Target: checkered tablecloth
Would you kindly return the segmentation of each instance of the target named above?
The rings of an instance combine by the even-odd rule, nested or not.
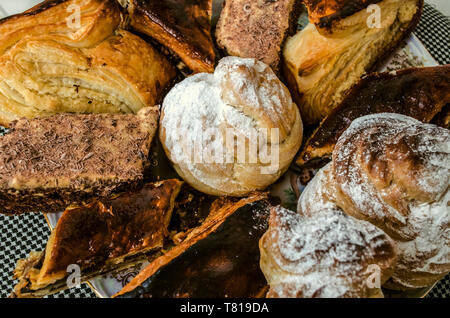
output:
[[[26,215],[7,217],[0,214],[0,297],[7,297],[11,292],[12,288],[16,282],[12,278],[12,272],[18,259],[25,258],[31,250],[44,250],[50,231],[42,214],[24,214]],[[450,20],[432,7],[426,3],[421,21],[415,32],[417,36],[423,43],[434,58],[441,64],[450,64]],[[96,297],[95,293],[85,284],[78,288],[74,288],[47,297]],[[450,275],[438,283],[427,297],[450,297]]]

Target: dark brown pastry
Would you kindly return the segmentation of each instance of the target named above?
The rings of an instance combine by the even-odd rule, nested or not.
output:
[[[413,68],[395,72],[385,73],[373,73],[364,78],[352,88],[341,104],[334,109],[322,122],[305,144],[296,162],[299,165],[313,164],[330,158],[334,147],[341,134],[348,128],[353,120],[366,115],[378,113],[397,113],[409,116],[426,123],[430,122],[443,108],[450,100],[450,65],[425,68]]]
[[[161,44],[176,53],[181,59],[194,73],[207,72],[213,72],[215,61],[215,55],[211,32],[212,0],[161,0],[157,1],[147,0],[129,0],[121,2],[126,3],[130,18],[130,23],[132,28],[155,39]]]
[[[71,204],[81,204],[95,198],[107,197],[114,193],[130,190],[142,185],[145,170],[149,164],[148,157],[150,147],[157,125],[159,111],[157,107],[143,108],[137,115],[127,114],[95,114],[81,115],[61,114],[46,118],[24,119],[13,122],[9,133],[0,137],[0,213],[9,214],[17,214],[27,212],[56,212],[61,211]]]
[[[219,199],[214,203],[209,216],[200,227],[194,229],[182,243],[151,263],[136,277],[118,293],[115,297],[188,297],[192,298],[205,297],[255,297],[261,294],[267,284],[259,267],[259,255],[258,242],[260,238],[267,229],[270,210],[270,205],[265,194],[254,194],[248,198],[237,201],[233,199]]]
[[[82,277],[92,277],[119,267],[133,260],[150,252],[154,252],[163,247],[164,238],[168,235],[168,228],[174,206],[174,201],[180,190],[182,182],[175,179],[146,184],[139,192],[124,194],[114,199],[97,201],[90,204],[79,207],[68,208],[59,220],[49,239],[45,252],[31,254],[31,259],[19,260],[15,273],[16,278],[20,278],[14,292],[17,297],[39,297],[66,287],[67,269],[70,264],[77,264],[80,268]]]

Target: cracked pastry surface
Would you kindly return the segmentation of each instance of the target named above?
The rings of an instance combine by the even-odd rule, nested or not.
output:
[[[237,56],[245,58],[254,58],[267,64],[277,71],[280,60],[280,54],[284,40],[289,35],[295,30],[297,25],[296,20],[300,11],[298,2],[294,0],[262,0],[256,1],[234,0],[226,0],[224,4],[216,30],[216,36],[219,47],[226,50],[229,55]]]
[[[23,13],[0,20],[0,125],[8,126],[13,120],[23,117],[34,118],[65,112],[74,113],[137,113],[141,108],[155,105],[170,82],[175,75],[175,70],[164,57],[149,44],[137,36],[119,28],[122,22],[121,14],[117,2],[110,0],[82,0],[56,1],[47,0]],[[77,6],[80,10],[79,24],[74,16]]]
[[[303,126],[297,107],[293,102],[287,89],[280,81],[269,66],[254,59],[244,59],[236,57],[226,57],[219,62],[214,74],[201,73],[188,78],[174,87],[164,99],[160,124],[160,138],[167,154],[180,176],[198,190],[213,195],[223,195],[242,196],[258,189],[263,189],[277,180],[286,170],[299,148],[302,138]]]

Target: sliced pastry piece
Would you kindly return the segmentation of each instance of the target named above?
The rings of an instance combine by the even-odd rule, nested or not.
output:
[[[153,38],[179,56],[184,63],[195,73],[206,72],[213,72],[215,63],[215,55],[211,32],[212,0],[161,0],[157,1],[145,0],[129,0],[120,2],[126,5],[130,16],[131,27],[135,30]]]
[[[254,58],[263,62],[269,65],[274,69],[278,69],[282,45],[286,37],[296,31],[298,14],[300,14],[299,1],[293,0],[260,0],[256,1],[236,0],[226,0],[224,4],[216,30],[216,36],[218,45],[230,55],[248,58]]]
[[[65,112],[76,113],[137,113],[141,108],[154,105],[159,102],[163,93],[176,74],[175,68],[159,52],[139,37],[119,28],[121,15],[119,7],[115,0],[82,0],[52,1],[48,0],[23,13],[0,20],[0,125],[8,126],[13,120],[23,117],[32,118]],[[79,12],[81,19],[76,19]]]
[[[127,114],[92,114],[80,115],[60,114],[49,117],[32,119],[23,119],[13,122],[9,133],[0,137],[0,213],[9,214],[17,214],[25,212],[56,212],[61,211],[71,204],[80,204],[99,197],[107,197],[115,193],[130,190],[142,185],[145,170],[149,165],[148,156],[151,142],[156,130],[159,113],[158,107],[149,107],[140,110],[137,115]]]
[[[355,0],[329,1],[306,1],[309,11],[310,23],[302,30],[287,40],[283,50],[283,72],[294,99],[301,111],[302,118],[307,125],[317,124],[335,108],[343,99],[351,87],[358,82],[365,73],[371,70],[398,46],[401,42],[416,26],[421,16],[423,0],[388,0],[378,1],[375,8],[367,8],[375,1]]]
[[[260,240],[261,260],[261,268],[270,286],[267,296],[275,298],[326,298],[383,297],[381,286],[389,277],[393,270],[396,258],[396,251],[394,243],[384,232],[368,222],[357,220],[347,215],[337,208],[325,208],[310,217],[306,217],[280,207],[274,207],[271,212],[269,229]]]
[[[191,298],[220,297],[252,297],[261,296],[267,284],[259,267],[259,257],[258,242],[263,233],[267,230],[270,205],[265,194],[258,193],[241,200],[225,198],[219,199],[213,203],[210,214],[203,224],[191,231],[187,238],[182,243],[152,262],[114,297],[151,297],[160,298],[187,297]]]
[[[68,287],[67,286],[68,268],[72,265],[79,265],[81,281],[97,276],[103,273],[129,265],[139,259],[145,258],[147,254],[155,254],[163,245],[164,239],[168,234],[168,228],[174,206],[175,199],[180,189],[182,182],[174,179],[153,183],[146,184],[139,192],[127,193],[113,199],[102,200],[78,207],[69,207],[63,214],[51,234],[44,252],[32,252],[28,259],[19,260],[14,273],[19,282],[14,289],[14,296],[19,297],[41,297]]]
[[[329,159],[337,141],[344,131],[350,126],[351,122],[357,118],[367,115],[386,112],[407,115],[425,123],[430,122],[450,101],[450,65],[425,68],[414,68],[388,73],[373,73],[364,78],[354,86],[345,98],[323,121],[303,146],[302,150],[296,162],[300,166],[309,164],[311,165],[321,161]],[[445,127],[445,117],[442,123]]]

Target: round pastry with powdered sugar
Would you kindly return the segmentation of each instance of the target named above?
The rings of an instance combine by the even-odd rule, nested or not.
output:
[[[450,272],[450,133],[448,129],[422,123],[412,118],[397,114],[376,114],[359,118],[353,122],[340,138],[334,150],[332,163],[323,168],[310,183],[300,197],[298,208],[299,213],[310,216],[320,212],[325,207],[334,206],[349,215],[369,222],[381,229],[395,240],[398,251],[398,259],[395,265],[395,271],[384,287],[391,289],[405,290],[430,286]]]
[[[205,193],[213,195],[243,196],[255,190],[262,190],[276,181],[287,169],[301,145],[303,131],[303,127],[298,108],[292,100],[289,92],[269,66],[254,59],[246,59],[235,57],[226,57],[220,61],[213,74],[202,73],[190,77],[175,86],[168,94],[163,103],[160,124],[160,138],[166,153],[179,175],[195,188]]]
[[[274,207],[271,212],[269,230],[264,234],[259,243],[261,255],[260,266],[270,286],[267,296],[287,298],[297,297],[304,298],[369,297],[382,297],[381,285],[391,276],[396,257],[396,251],[394,243],[384,232],[368,222],[355,219],[347,215],[340,210],[331,206],[322,209],[311,216],[303,216],[281,207]]]

